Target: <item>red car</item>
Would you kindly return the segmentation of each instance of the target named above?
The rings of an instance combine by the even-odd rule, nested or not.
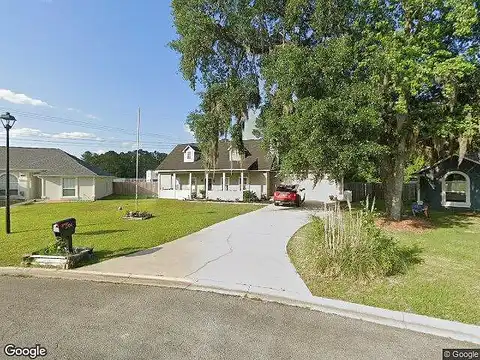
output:
[[[279,185],[275,190],[273,199],[275,207],[276,206],[288,204],[286,205],[293,205],[299,207],[303,203],[305,199],[305,195],[301,196],[301,193],[306,189],[299,189],[299,185]]]

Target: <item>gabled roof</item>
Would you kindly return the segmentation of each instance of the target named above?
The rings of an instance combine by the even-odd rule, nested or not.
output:
[[[190,148],[194,150],[195,151],[201,152],[200,151],[199,147],[195,144],[185,144],[185,146],[183,150],[181,151],[184,152],[188,150],[186,149],[190,149]]]
[[[230,161],[229,154],[230,141],[219,140],[218,147],[219,156],[215,168],[218,169],[224,169],[263,170],[267,171],[272,169],[273,161],[261,147],[261,140],[244,140],[244,144],[246,149],[246,155],[241,165],[240,161]],[[178,144],[155,170],[162,171],[187,170],[202,170],[204,169],[202,161],[200,158],[192,162],[184,162],[183,151],[188,145],[199,150],[198,144]]]
[[[453,157],[457,157],[459,156],[455,154],[447,157],[438,161],[437,162],[414,173],[415,175],[421,174],[450,159]],[[466,160],[480,165],[480,153],[469,153],[464,156],[464,160]]]
[[[53,148],[10,147],[10,170],[29,170],[38,171],[40,175],[49,176],[112,176],[112,175],[92,165],[88,164],[82,160],[62,150]],[[6,154],[6,147],[0,147],[0,170],[5,170]]]

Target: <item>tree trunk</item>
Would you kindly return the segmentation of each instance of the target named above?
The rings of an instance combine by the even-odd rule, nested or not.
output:
[[[385,204],[387,217],[393,220],[397,221],[401,220],[402,208],[402,198],[404,179],[405,165],[407,157],[406,146],[406,138],[401,138],[395,153],[390,159],[387,167],[388,171],[385,171],[384,182]]]

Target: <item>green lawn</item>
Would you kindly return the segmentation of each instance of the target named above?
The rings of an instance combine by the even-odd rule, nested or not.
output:
[[[11,222],[12,234],[6,236],[4,231],[5,227],[5,214],[4,209],[0,209],[0,257],[0,266],[16,266],[20,265],[22,255],[34,251],[39,250],[54,242],[54,236],[51,229],[51,224],[55,221],[70,217],[77,218],[76,233],[73,238],[74,246],[92,246],[99,261],[159,245],[179,238],[216,223],[260,208],[262,206],[250,204],[219,204],[158,199],[139,200],[139,210],[153,212],[154,218],[142,221],[129,221],[121,218],[127,210],[135,210],[134,200],[127,198],[91,202],[35,204],[11,207]],[[122,205],[123,210],[117,210]]]
[[[405,275],[398,275],[369,283],[361,283],[345,280],[328,280],[316,274],[308,260],[308,225],[299,230],[288,244],[288,253],[298,272],[314,295],[323,297],[340,299],[356,303],[409,312],[468,323],[480,325],[480,215],[464,215],[445,212],[433,212],[431,222],[432,228],[415,232],[404,230],[389,231],[402,244],[419,244],[423,250],[420,256],[424,262],[413,266]]]

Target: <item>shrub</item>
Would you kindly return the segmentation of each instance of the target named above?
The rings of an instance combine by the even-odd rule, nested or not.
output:
[[[356,212],[344,212],[337,206],[334,212],[330,212],[323,218],[313,217],[310,235],[312,241],[310,243],[312,247],[311,251],[316,269],[322,276],[335,278],[344,277],[369,280],[374,278],[389,276],[405,272],[410,265],[421,261],[419,257],[420,250],[418,246],[402,247],[391,237],[383,233],[374,223],[375,216],[372,211],[364,210]]]
[[[199,190],[199,192],[202,198],[205,198],[206,192],[204,189],[200,189],[202,190]]]
[[[259,200],[255,192],[253,191],[248,190],[243,192],[243,201],[246,202],[255,202],[259,201]]]

